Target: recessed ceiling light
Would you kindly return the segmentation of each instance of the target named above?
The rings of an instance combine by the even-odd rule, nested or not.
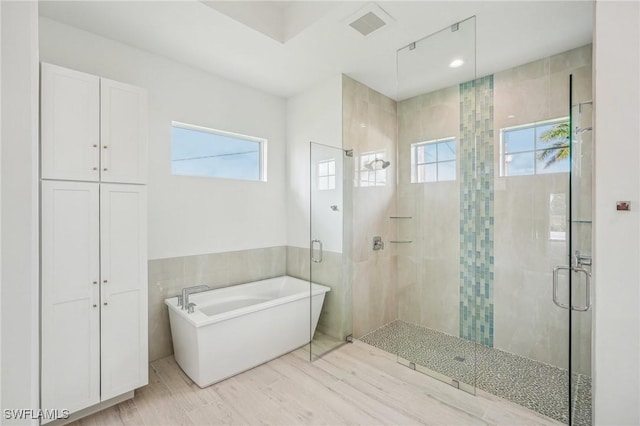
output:
[[[449,65],[449,67],[453,68],[457,68],[463,65],[464,63],[465,62],[461,59],[454,59]]]
[[[512,119],[510,118],[515,118],[515,115],[511,114],[512,115],[508,115],[507,118]]]
[[[360,127],[363,128],[367,127],[366,126],[366,124],[364,123],[360,123]]]

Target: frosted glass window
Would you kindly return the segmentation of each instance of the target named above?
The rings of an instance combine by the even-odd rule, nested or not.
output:
[[[336,179],[335,162],[334,158],[329,160],[318,162],[318,190],[332,190],[336,188]]]
[[[449,181],[456,180],[456,138],[441,139],[423,142],[415,143],[411,145],[411,183],[419,183]]]
[[[501,129],[501,176],[512,176],[569,172],[569,121],[565,118],[538,123],[531,123],[521,126]]]
[[[266,166],[265,162],[266,154],[266,140],[254,137],[235,134],[218,130],[173,122],[172,127],[172,174],[176,175],[197,176],[255,181],[266,181]]]

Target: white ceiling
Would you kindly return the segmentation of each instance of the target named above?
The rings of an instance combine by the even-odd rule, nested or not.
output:
[[[41,1],[39,6],[41,15],[175,60],[249,86],[283,97],[290,97],[339,73],[344,73],[392,98],[399,99],[396,77],[396,51],[406,45],[471,16],[476,15],[476,75],[481,76],[590,43],[592,39],[593,5],[591,1],[417,1],[347,2],[339,1],[247,2],[203,2],[183,0],[179,1],[68,1]],[[376,5],[380,7],[394,19],[390,24],[364,37],[348,25],[360,10],[368,10]],[[440,80],[431,75],[429,90],[437,87]],[[437,44],[435,37],[431,43],[443,50],[444,42]],[[405,98],[411,92],[405,92],[399,98]]]

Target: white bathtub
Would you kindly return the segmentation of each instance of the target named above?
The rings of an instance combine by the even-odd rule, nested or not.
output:
[[[177,297],[166,299],[164,303],[168,306],[175,358],[186,374],[200,387],[205,387],[257,366],[307,344],[310,340],[310,331],[315,332],[325,295],[331,288],[313,283],[310,291],[310,282],[287,276],[275,278],[193,294],[189,296],[189,301],[196,304],[194,312],[190,314],[177,306]],[[309,317],[309,303],[311,293],[313,319]]]

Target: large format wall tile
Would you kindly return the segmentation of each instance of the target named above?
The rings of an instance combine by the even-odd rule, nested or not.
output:
[[[400,166],[398,188],[397,215],[411,217],[397,221],[398,239],[413,241],[398,248],[398,318],[404,321],[441,331],[453,335],[459,335],[460,231],[460,160],[456,165],[456,181],[411,183],[411,144],[451,137],[455,138],[458,152],[460,137],[460,96],[458,85],[404,100],[398,104],[398,160]]]
[[[397,128],[397,114],[395,101],[346,76],[343,76],[343,148],[354,150],[354,178],[352,192],[353,209],[350,223],[346,224],[352,231],[352,247],[353,335],[357,338],[397,318],[396,263],[396,247],[390,241],[395,240],[396,232],[396,224],[389,218],[396,214]],[[362,166],[365,157],[374,153],[392,163],[387,169],[376,171],[383,179],[372,186],[362,178],[369,174]],[[373,236],[381,236],[386,248],[379,251],[373,251],[372,244]]]
[[[544,175],[502,177],[496,174],[495,183],[495,280],[494,288],[495,324],[495,346],[509,352],[564,368],[568,367],[568,350],[569,328],[567,311],[554,305],[552,301],[552,271],[555,266],[568,264],[568,241],[550,239],[551,214],[550,197],[560,195],[568,201],[569,178],[566,172]],[[569,75],[573,75],[574,89],[573,105],[591,100],[591,45],[582,47],[495,74],[495,144],[500,145],[500,129],[535,122],[569,116]],[[591,223],[592,199],[591,195],[592,173],[592,133],[587,130],[573,146],[573,165],[580,168],[574,176],[573,199],[573,218],[586,222],[573,225],[574,248],[589,255],[591,251]],[[574,353],[572,367],[576,371],[590,375],[591,315],[577,312],[573,318]],[[580,117],[578,108],[574,107],[574,125],[587,128],[591,125],[592,104],[586,104]],[[584,283],[574,282],[574,294],[582,291]],[[497,165],[500,161],[500,151],[496,148],[494,156]],[[540,70],[533,75],[526,70]],[[532,110],[531,101],[539,106]]]

